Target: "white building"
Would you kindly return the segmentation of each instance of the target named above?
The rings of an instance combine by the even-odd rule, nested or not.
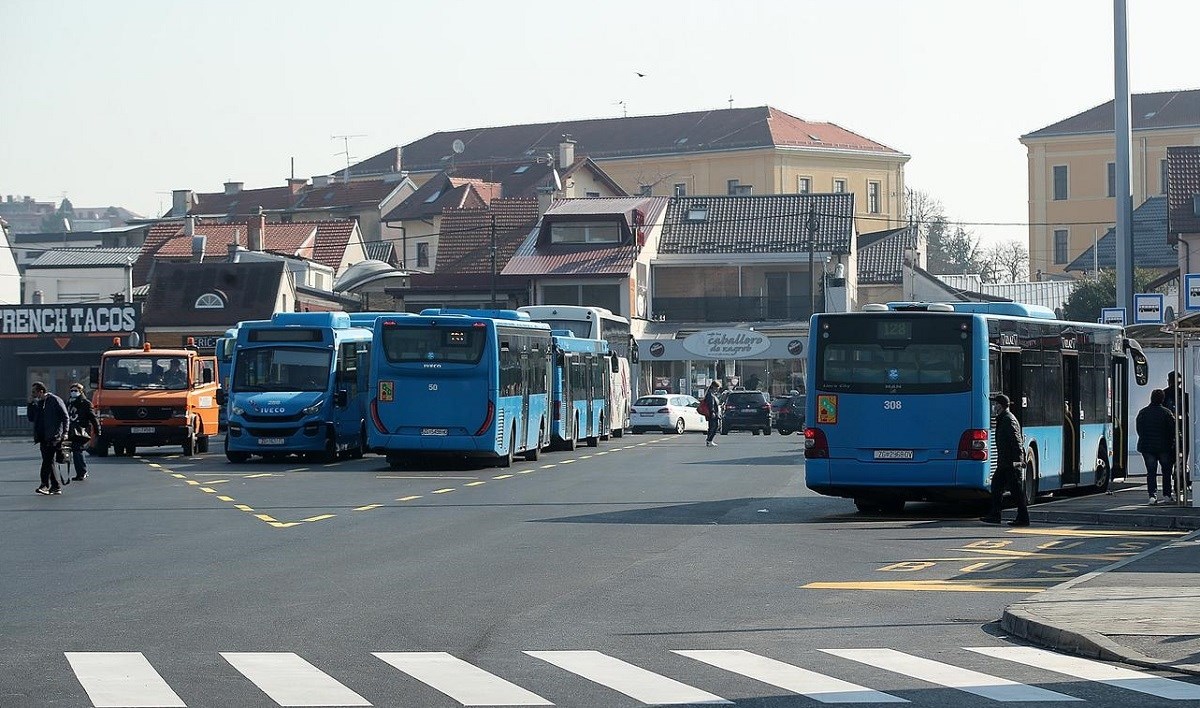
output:
[[[16,263],[7,225],[4,220],[0,218],[0,304],[21,304],[21,280]]]
[[[122,248],[58,249],[47,251],[25,267],[24,303],[43,304],[112,302],[117,295],[132,303],[132,279],[133,265],[142,249],[135,246]]]

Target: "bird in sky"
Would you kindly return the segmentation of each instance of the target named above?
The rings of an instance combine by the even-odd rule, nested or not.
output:
[[[645,76],[645,74],[640,72],[636,72],[635,70],[635,74],[640,78],[646,77]]]

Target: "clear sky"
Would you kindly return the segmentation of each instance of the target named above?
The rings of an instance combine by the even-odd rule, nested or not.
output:
[[[170,190],[220,191],[225,180],[245,181],[247,188],[283,185],[294,157],[297,177],[326,174],[346,165],[338,135],[362,135],[350,140],[351,157],[360,159],[440,130],[595,117],[620,117],[624,101],[631,116],[729,107],[770,105],[805,119],[833,122],[909,154],[907,183],[942,200],[951,219],[967,222],[1027,221],[1026,161],[1018,136],[1112,99],[1112,1],[1106,0],[832,0],[629,2],[326,1],[0,0],[0,65],[6,88],[0,96],[0,195],[19,194],[56,201],[67,195],[77,206],[121,205],[148,216],[170,206]],[[1133,92],[1200,88],[1196,40],[1178,29],[1200,27],[1199,0],[1129,0],[1130,78]],[[1024,226],[972,227],[985,240],[1026,237]]]

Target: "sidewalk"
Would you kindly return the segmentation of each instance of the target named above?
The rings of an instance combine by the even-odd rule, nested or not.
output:
[[[1032,523],[1065,523],[1162,530],[1188,530],[1192,532],[1110,566],[1071,580],[1007,607],[1000,622],[1008,633],[1049,648],[1088,657],[1200,675],[1200,508],[1166,505],[1148,506],[1145,485],[1132,482],[1114,485],[1115,494],[1066,498],[1030,508]]]

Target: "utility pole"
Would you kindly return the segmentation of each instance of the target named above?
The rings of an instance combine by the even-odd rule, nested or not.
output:
[[[1117,305],[1125,311],[1126,323],[1134,322],[1133,301],[1133,287],[1132,201],[1130,171],[1131,161],[1131,114],[1128,72],[1127,5],[1126,0],[1114,0],[1114,122],[1116,165],[1116,229]]]
[[[491,213],[490,223],[491,251],[491,305],[492,309],[496,309],[497,303],[497,228],[495,213]]]
[[[807,223],[809,254],[810,296],[810,314],[816,314],[816,288],[815,265],[815,239],[817,231],[817,217],[810,204]]]

